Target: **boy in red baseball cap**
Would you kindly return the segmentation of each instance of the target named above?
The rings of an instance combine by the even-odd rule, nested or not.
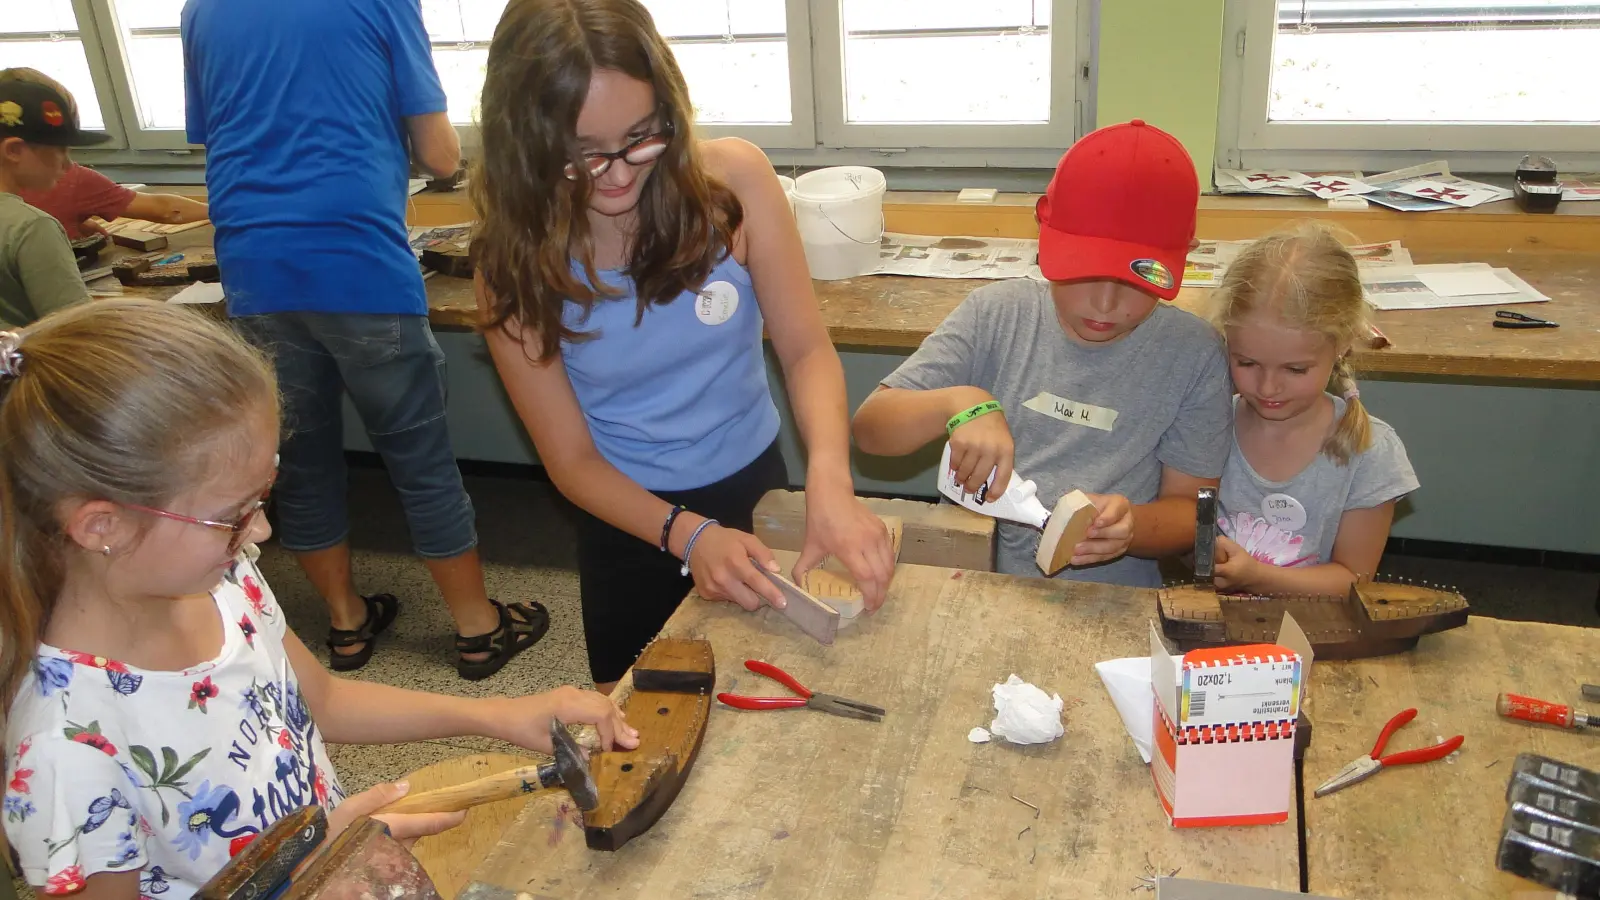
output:
[[[110,139],[110,134],[81,130],[73,97],[56,83],[30,68],[0,70],[0,326],[24,326],[56,309],[89,299],[63,226],[51,216],[27,204],[17,195],[20,190],[50,190],[71,164],[68,147],[97,145]]]
[[[1197,488],[1217,484],[1229,445],[1229,383],[1225,356],[1215,331],[1200,318],[1160,301],[1175,298],[1194,232],[1199,191],[1194,164],[1177,139],[1138,120],[1097,130],[1076,143],[1062,159],[1037,211],[1041,231],[1039,265],[1048,284],[1024,277],[977,288],[856,412],[852,432],[863,451],[883,455],[906,455],[936,440],[948,438],[955,477],[974,493],[988,480],[1007,485],[1013,466],[1038,485],[1038,497],[1047,509],[1073,488],[1083,490],[1099,509],[1093,527],[1059,577],[1141,586],[1160,586],[1155,558],[1181,553],[1193,545]],[[1038,530],[1001,522],[997,567],[1004,573],[1037,576]]]

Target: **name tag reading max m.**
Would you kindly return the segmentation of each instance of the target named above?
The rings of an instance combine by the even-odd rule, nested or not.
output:
[[[1119,414],[1116,410],[1075,401],[1057,396],[1048,392],[1042,392],[1023,403],[1026,408],[1064,422],[1085,426],[1108,432],[1113,431],[1113,426]]]

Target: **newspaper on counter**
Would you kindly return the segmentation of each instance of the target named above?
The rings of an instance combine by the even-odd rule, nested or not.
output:
[[[1378,310],[1403,310],[1506,305],[1549,301],[1548,297],[1539,292],[1509,269],[1492,267],[1486,263],[1459,263],[1434,265],[1382,267],[1364,270],[1363,285],[1368,303]],[[1469,275],[1492,275],[1502,286],[1494,287],[1495,293],[1440,295],[1426,281],[1433,281],[1436,288],[1443,280],[1429,277],[1435,275]]]
[[[1215,287],[1220,283],[1227,268],[1249,242],[1202,240],[1187,254],[1183,279],[1183,287]],[[1362,270],[1412,265],[1411,254],[1397,241],[1355,245],[1347,247]]]
[[[964,279],[1001,279],[1029,276],[1036,272],[1038,240],[1009,238],[948,237],[891,233],[886,232],[881,239],[878,264],[872,274]]]
[[[1303,196],[1309,191],[1304,187],[1314,181],[1330,179],[1342,179],[1354,182],[1362,181],[1363,175],[1357,171],[1335,172],[1302,173],[1291,170],[1263,170],[1259,169],[1243,170],[1214,168],[1214,181],[1218,192],[1222,194],[1235,194],[1248,193],[1281,196]]]
[[[1562,201],[1577,201],[1600,200],[1600,174],[1589,173],[1558,176],[1558,182],[1563,189],[1562,196]]]
[[[423,251],[436,244],[444,242],[457,243],[469,237],[475,223],[463,223],[454,225],[440,226],[412,227],[408,229],[408,242],[416,257],[420,260]]]
[[[1355,195],[1365,196],[1369,201],[1401,211],[1425,211],[1473,206],[1510,198],[1513,191],[1451,175],[1447,162],[1435,161],[1366,177],[1360,172],[1303,173],[1285,169],[1261,170],[1213,169],[1216,188],[1220,194],[1262,194],[1280,196],[1313,196],[1324,199]],[[1600,199],[1600,184],[1583,186],[1595,188],[1593,199]]]

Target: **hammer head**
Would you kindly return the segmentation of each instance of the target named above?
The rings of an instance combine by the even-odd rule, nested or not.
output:
[[[552,716],[550,724],[550,733],[554,758],[554,781],[569,791],[579,809],[586,811],[596,809],[599,804],[598,791],[581,748],[559,720]],[[546,786],[553,786],[552,781],[541,778],[541,782]]]

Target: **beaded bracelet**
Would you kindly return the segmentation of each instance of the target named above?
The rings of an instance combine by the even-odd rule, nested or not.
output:
[[[682,513],[687,511],[685,506],[677,505],[670,510],[665,520],[661,534],[659,545],[659,549],[663,552],[669,552],[668,544],[671,530],[677,517]]]
[[[1003,411],[1001,405],[997,400],[990,400],[976,405],[950,418],[947,423],[947,434],[952,434],[956,428],[986,414]]]
[[[716,520],[708,518],[698,525],[687,542],[680,574],[687,577],[691,575],[691,565],[690,561],[693,548],[700,535],[708,526],[721,524]]]

